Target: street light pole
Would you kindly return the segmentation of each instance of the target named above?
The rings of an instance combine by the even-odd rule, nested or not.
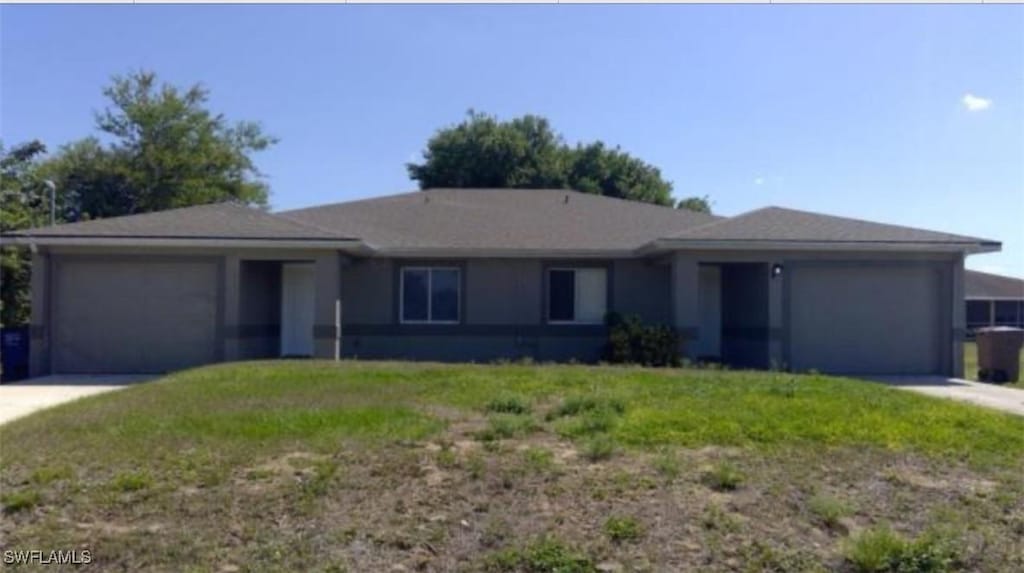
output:
[[[51,180],[48,179],[43,182],[45,186],[49,189],[50,193],[50,224],[51,226],[55,225],[55,220],[56,206],[55,202],[56,188],[56,184]]]

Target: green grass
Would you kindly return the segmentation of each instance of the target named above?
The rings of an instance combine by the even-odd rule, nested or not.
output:
[[[633,368],[570,366],[505,366],[372,363],[279,362],[220,365],[182,372],[155,382],[57,407],[1,427],[6,463],[62,459],[64,464],[129,462],[140,457],[177,457],[180,451],[209,452],[231,458],[295,447],[324,450],[343,440],[390,441],[422,439],[444,429],[445,421],[431,412],[431,406],[484,411],[496,396],[516,396],[516,404],[548,403],[559,416],[552,422],[564,435],[582,440],[604,432],[624,447],[645,448],[712,445],[769,448],[794,446],[869,446],[995,463],[1024,456],[1024,419],[959,403],[925,397],[861,381],[823,376],[741,371],[661,370]],[[529,415],[491,414],[490,429],[497,439],[529,432],[534,422]]]
[[[977,356],[977,343],[972,341],[964,342],[964,374],[967,379],[972,380],[977,380],[978,371]],[[1020,357],[1020,370],[1022,378],[1015,383],[1008,384],[1008,386],[1024,389],[1024,349],[1022,349]]]
[[[737,560],[737,568],[785,570],[787,563],[859,563],[948,562],[945,546],[919,533],[934,521],[932,507],[950,512],[973,539],[975,568],[1010,558],[1024,525],[1018,501],[1024,492],[1024,418],[853,379],[767,372],[555,365],[445,365],[425,363],[276,361],[218,365],[181,372],[154,382],[79,400],[0,426],[0,482],[5,524],[0,530],[12,548],[90,546],[104,559],[100,568],[207,569],[214,564],[261,570],[299,569],[384,570],[400,560],[411,570],[459,567],[505,571],[590,571],[609,560],[632,570],[637,555],[665,553],[650,560],[653,570],[698,568],[715,560]],[[881,536],[845,541],[846,522],[859,531],[885,518],[903,534],[893,550]],[[799,533],[841,520],[843,525],[827,532],[834,545],[789,546]],[[609,524],[610,508],[626,511],[638,527],[634,537],[627,522]],[[662,542],[683,537],[695,548],[678,561],[677,547]],[[438,561],[426,565],[407,559],[436,552]],[[813,495],[820,491],[841,492],[843,502]]]

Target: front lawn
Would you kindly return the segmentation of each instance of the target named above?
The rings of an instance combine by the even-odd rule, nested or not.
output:
[[[964,355],[965,377],[970,380],[978,380],[977,347],[977,343],[972,341],[966,341],[964,344]],[[1021,378],[1016,383],[1008,384],[1008,386],[1020,388],[1024,389],[1024,349],[1022,349],[1020,356],[1020,368]]]
[[[1024,567],[1024,419],[854,380],[774,373],[571,366],[278,362],[215,365],[45,411],[0,427],[3,515],[0,533],[6,549],[89,549],[102,567],[132,569],[196,569],[385,570],[400,564],[408,570],[589,571],[596,567],[659,570],[814,570],[865,567],[876,536],[885,536],[894,563],[915,561],[914,551],[943,554],[942,563],[979,570],[1014,570]]]

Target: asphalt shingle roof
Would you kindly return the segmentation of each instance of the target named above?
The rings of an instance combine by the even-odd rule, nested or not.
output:
[[[1024,300],[1024,280],[1012,277],[967,270],[964,277],[965,295],[967,299],[1019,299]]]
[[[607,255],[634,253],[644,247],[664,246],[663,239],[679,247],[711,242],[800,242],[816,244],[843,243],[933,244],[947,246],[999,246],[983,239],[774,207],[764,208],[729,218],[568,190],[490,189],[434,189],[376,198],[324,205],[272,214],[237,203],[220,203],[18,231],[7,236],[26,238],[52,238],[60,240],[142,238],[228,240],[357,240],[370,249],[385,254],[479,251],[502,253],[600,254]]]
[[[162,211],[57,225],[10,233],[12,236],[33,237],[81,238],[146,238],[316,240],[343,239],[344,235],[278,216],[234,202],[225,202],[166,210]]]
[[[658,238],[720,219],[707,214],[565,190],[502,189],[434,189],[372,199],[320,206],[280,213],[284,217],[357,236],[376,249],[460,249],[574,251],[634,250]]]
[[[811,242],[834,243],[839,242],[967,244],[994,243],[985,239],[821,214],[778,207],[767,207],[676,233],[667,238],[683,240],[720,241],[750,241]]]

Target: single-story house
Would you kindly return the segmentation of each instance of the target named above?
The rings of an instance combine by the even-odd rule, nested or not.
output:
[[[1007,326],[1024,328],[1024,280],[1006,276],[966,270],[965,275],[966,323],[969,336],[977,328],[989,326]]]
[[[3,242],[29,245],[33,251],[31,349],[32,373],[159,372],[212,362],[285,356],[466,361],[529,357],[542,361],[599,360],[606,337],[605,314],[612,311],[671,326],[684,338],[683,352],[691,358],[714,357],[729,365],[858,374],[961,374],[964,330],[964,256],[999,250],[1001,244],[989,240],[772,207],[728,218],[565,190],[435,189],[276,213],[225,203],[38,228],[9,234]]]

